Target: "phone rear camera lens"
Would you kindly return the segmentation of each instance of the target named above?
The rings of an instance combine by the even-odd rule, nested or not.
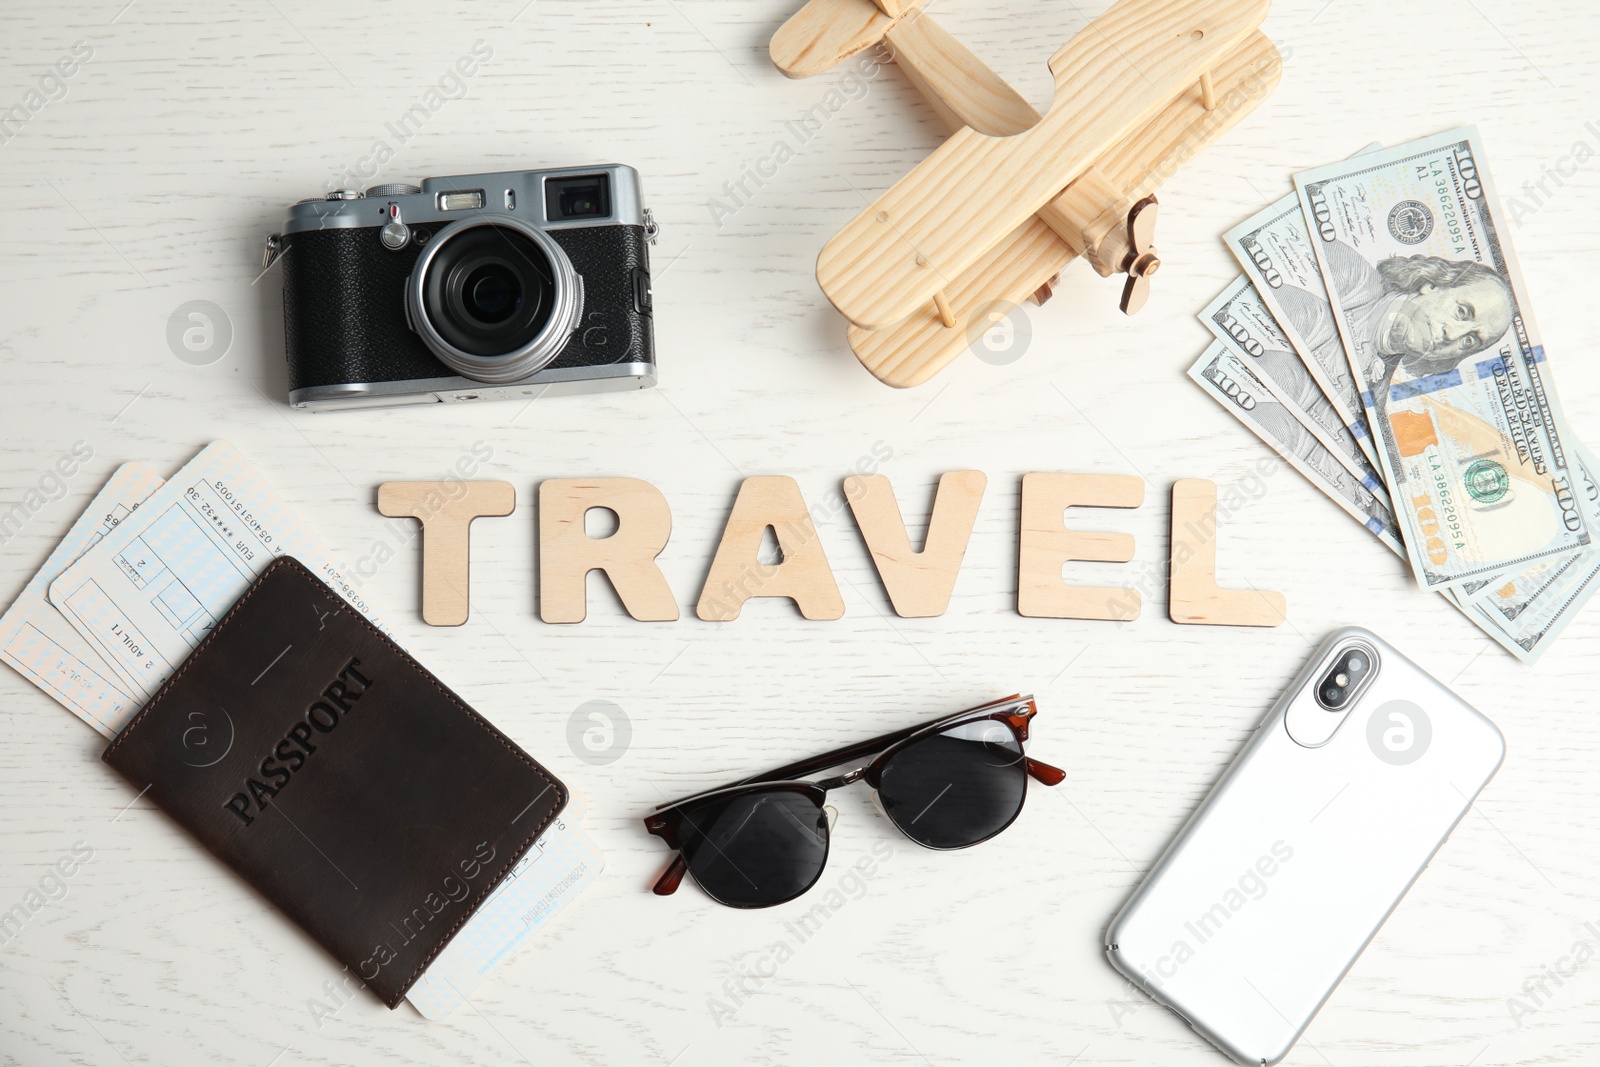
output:
[[[1314,691],[1317,703],[1329,711],[1342,712],[1364,689],[1368,683],[1367,675],[1375,669],[1374,657],[1363,649],[1349,648],[1340,653],[1318,682]]]

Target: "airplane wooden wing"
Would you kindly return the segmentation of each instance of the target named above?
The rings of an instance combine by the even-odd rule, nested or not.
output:
[[[1143,304],[1160,261],[1151,244],[1156,184],[1236,122],[1274,89],[1282,69],[1276,49],[1256,30],[1271,0],[1120,0],[1051,58],[1056,87],[1051,111],[1044,117],[924,12],[906,0],[811,0],[773,36],[773,62],[790,77],[812,75],[873,44],[886,44],[906,74],[955,132],[950,139],[832,239],[819,255],[817,275],[825,294],[848,320],[851,346],[866,367],[887,384],[904,387],[925,381],[967,348],[972,315],[998,303],[1048,297],[1050,282],[1073,256],[1083,255],[1100,275],[1127,272],[1121,307],[1131,313]]]
[[[952,130],[968,127],[1000,137],[1016,133],[1035,125],[1040,117],[1036,110],[1015,90],[915,4],[907,4],[904,13],[892,19],[872,0],[810,0],[774,34],[769,50],[775,66],[790,78],[813,76],[870,47],[881,44],[889,47],[898,65]]]
[[[784,23],[770,41],[769,52],[775,66],[789,78],[803,78],[823,73],[845,59],[882,42],[896,21],[870,0],[809,0],[802,9]]]
[[[852,324],[846,329],[849,342],[860,362],[883,383],[900,388],[923,384],[970,349],[974,332],[988,328],[984,313],[1005,304],[1018,305],[1039,291],[1077,255],[1123,243],[1113,225],[1095,242],[1093,224],[1085,226],[1077,240],[1066,240],[1037,213],[1003,238],[952,281],[945,293],[956,328],[945,328],[936,309],[921,308],[892,326],[872,331]],[[1092,218],[1097,204],[1140,202],[1177,168],[1233,126],[1278,84],[1282,62],[1272,42],[1258,32],[1235,54],[1218,65],[1213,76],[1219,106],[1207,113],[1198,91],[1178,98],[1123,142],[1105,154],[1054,203],[1073,222]],[[1117,255],[1110,251],[1097,262],[1087,255],[1100,274],[1112,274]],[[1111,218],[1126,223],[1113,209]]]

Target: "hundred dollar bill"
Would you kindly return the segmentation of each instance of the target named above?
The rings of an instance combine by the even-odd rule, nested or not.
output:
[[[1474,596],[1468,596],[1465,587],[1460,591],[1464,613],[1518,658],[1530,664],[1537,660],[1600,588],[1600,546],[1591,546],[1565,556],[1551,557],[1513,575],[1490,582]],[[1588,518],[1600,524],[1600,465],[1585,447],[1575,445],[1582,500]]]
[[[1223,239],[1254,284],[1269,311],[1368,458],[1375,465],[1379,460],[1367,426],[1356,382],[1350,371],[1297,194],[1291,193],[1227,232]]]
[[[1536,662],[1600,587],[1600,547],[1592,546],[1563,557],[1556,557],[1493,584],[1485,583],[1477,598],[1468,596],[1464,588],[1443,590],[1440,594],[1483,632],[1526,664]],[[1192,378],[1313,483],[1404,559],[1401,543],[1380,533],[1384,520],[1378,501],[1366,501],[1326,452],[1318,454],[1318,444],[1295,432],[1284,412],[1274,412],[1270,401],[1264,404],[1252,390],[1264,386],[1245,361],[1219,342],[1212,345],[1189,373]],[[1600,514],[1600,492],[1592,479],[1587,481],[1592,513]],[[1600,470],[1600,464],[1592,465],[1584,452],[1579,471]]]
[[[1246,362],[1218,341],[1211,344],[1188,372],[1189,377],[1312,483],[1398,555],[1405,555],[1395,517],[1388,507],[1337,462],[1332,455],[1294,416],[1275,400]]]
[[[1522,569],[1539,560],[1590,545],[1593,533],[1579,503],[1571,442],[1521,276],[1492,189],[1481,142],[1474,128],[1464,128],[1295,175],[1295,182],[1351,369],[1357,376],[1364,408],[1415,575],[1424,589],[1439,590]]]
[[[1600,540],[1571,554],[1546,557],[1522,570],[1464,583],[1455,589],[1464,602],[1484,600],[1497,595],[1504,595],[1507,617],[1519,613],[1526,597],[1531,596],[1531,590],[1553,588],[1546,578],[1573,561],[1591,557],[1600,560]],[[1578,481],[1578,502],[1592,530],[1600,530],[1600,464],[1591,452],[1580,442],[1573,442],[1573,451],[1576,458],[1575,471]]]
[[[1290,410],[1346,470],[1392,509],[1392,505],[1373,466],[1272,317],[1248,276],[1241,275],[1201,312],[1200,319],[1228,349],[1245,360],[1276,400]]]
[[[1569,559],[1553,572],[1551,584],[1537,588],[1527,600],[1508,605],[1491,603],[1480,600],[1465,600],[1460,605],[1465,614],[1490,636],[1523,662],[1533,664],[1539,659],[1571,621],[1578,615],[1600,586],[1600,564],[1593,555],[1585,554],[1580,558]],[[1518,613],[1512,617],[1505,614],[1507,607],[1513,607]]]

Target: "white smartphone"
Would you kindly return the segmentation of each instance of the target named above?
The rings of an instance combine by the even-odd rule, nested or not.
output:
[[[1499,767],[1504,754],[1504,739],[1493,723],[1366,629],[1346,628],[1333,634],[1263,720],[1247,745],[1107,929],[1106,950],[1112,965],[1239,1064],[1273,1064],[1282,1059]]]

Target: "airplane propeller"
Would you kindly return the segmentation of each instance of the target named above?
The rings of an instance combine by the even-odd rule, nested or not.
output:
[[[1155,227],[1159,211],[1159,205],[1155,196],[1151,195],[1140,200],[1130,209],[1127,222],[1129,247],[1123,268],[1129,276],[1121,298],[1120,308],[1123,313],[1131,315],[1137,313],[1148,301],[1150,289],[1150,278],[1160,267],[1160,260],[1153,245]]]

